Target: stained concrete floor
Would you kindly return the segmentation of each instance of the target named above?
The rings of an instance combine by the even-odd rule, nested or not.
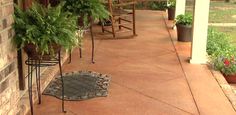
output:
[[[196,115],[200,114],[209,115],[232,115],[236,114],[230,103],[225,96],[206,65],[193,65],[188,63],[187,61],[190,54],[190,43],[181,43],[176,41],[176,35],[175,30],[171,30],[172,22],[166,20],[166,13],[157,11],[137,11],[137,34],[139,35],[134,37],[126,36],[132,33],[124,33],[116,38],[112,38],[111,34],[105,33],[106,34],[101,33],[101,28],[95,25],[95,45],[96,49],[95,54],[95,64],[91,64],[91,42],[88,34],[84,39],[83,58],[79,59],[79,52],[77,48],[72,55],[72,63],[70,64],[65,63],[63,67],[63,72],[67,72],[83,70],[90,70],[109,75],[112,77],[108,97],[104,97],[96,98],[84,101],[69,101],[64,104],[67,111],[66,115],[185,115],[192,114]],[[47,96],[42,96],[42,105],[35,105],[35,115],[41,115],[45,114],[52,115],[64,115],[61,111],[61,101],[53,97]]]

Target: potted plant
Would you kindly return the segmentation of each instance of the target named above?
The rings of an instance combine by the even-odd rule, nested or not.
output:
[[[73,47],[77,45],[79,40],[76,36],[77,29],[76,26],[76,17],[72,15],[68,12],[63,12],[62,9],[64,3],[62,3],[55,7],[51,7],[50,5],[47,7],[35,2],[36,3],[33,3],[32,7],[25,11],[23,11],[15,5],[15,11],[14,16],[15,22],[13,26],[15,30],[15,35],[13,41],[19,49],[23,48],[29,57],[33,59],[39,59],[51,57],[55,55],[61,48],[63,48],[67,50],[71,50]]]
[[[214,68],[222,73],[228,83],[236,83],[236,62],[235,55],[230,56],[226,55],[223,55],[215,57],[213,64]],[[230,53],[232,51],[231,49]]]
[[[167,3],[168,19],[169,20],[174,20],[175,18],[175,12],[176,0],[168,0]]]
[[[234,47],[233,46],[232,48],[230,44],[227,44],[230,46],[225,46],[225,48],[221,49],[222,50],[215,52],[212,56],[211,54],[212,62],[214,69],[215,69],[221,72],[225,78],[228,83],[236,83],[236,62],[235,55],[236,57],[235,51],[236,51]]]
[[[210,62],[214,69],[220,71],[223,75],[228,83],[236,83],[236,60],[235,55],[236,57],[236,51],[235,47],[232,43],[232,38],[221,32],[219,32],[213,29],[209,29],[208,32],[207,51],[208,54],[210,58]]]
[[[178,41],[187,42],[193,41],[192,40],[192,15],[190,14],[180,14],[182,15],[178,15],[175,20],[175,22],[177,29],[177,33]]]
[[[101,20],[109,18],[109,14],[104,5],[101,1],[102,0],[63,0],[67,2],[66,3],[64,7],[65,10],[71,12],[79,17],[78,20],[78,24],[80,27],[84,27],[88,25],[89,24],[91,20]]]

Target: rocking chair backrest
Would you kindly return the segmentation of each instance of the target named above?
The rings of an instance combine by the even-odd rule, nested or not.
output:
[[[135,26],[135,8],[136,0],[107,0],[106,5],[107,3],[108,11],[109,11],[111,16],[110,19],[112,27],[112,31],[106,30],[104,27],[102,28],[103,32],[106,31],[113,34],[113,37],[115,37],[115,32],[116,34],[115,28],[116,22],[119,22],[118,25],[120,31],[123,28],[129,30],[133,30],[133,35],[136,35]],[[128,28],[127,23],[128,23],[133,26],[130,27],[130,25]],[[126,18],[128,17],[132,18],[129,20]],[[130,8],[130,10],[126,10],[126,8]]]

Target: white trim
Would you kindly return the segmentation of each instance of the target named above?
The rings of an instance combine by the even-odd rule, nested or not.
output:
[[[197,59],[190,59],[190,63],[193,64],[206,64],[208,60],[206,59],[208,58],[202,59],[204,58],[201,58]]]

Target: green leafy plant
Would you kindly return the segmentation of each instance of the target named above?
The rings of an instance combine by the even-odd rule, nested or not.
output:
[[[13,40],[13,41],[17,46],[19,48],[23,48],[25,45],[30,44],[34,44],[38,52],[39,50],[42,54],[51,52],[52,55],[53,53],[52,49],[50,45],[51,44],[57,44],[67,50],[71,50],[74,46],[78,45],[78,39],[82,39],[77,37],[76,36],[77,29],[76,26],[76,21],[77,21],[76,17],[71,14],[72,13],[62,11],[62,6],[63,8],[64,3],[62,3],[55,7],[51,7],[50,4],[47,8],[37,2],[33,3],[32,7],[25,11],[23,11],[18,7],[15,4],[15,9],[14,18],[15,22],[13,26],[15,30],[16,34]]]
[[[192,25],[192,20],[193,22],[192,15],[188,13],[184,14],[181,14],[176,17],[175,22],[177,24],[188,25]]]
[[[150,3],[149,1],[147,5],[149,9],[154,10],[165,10],[167,6],[167,5],[166,1],[150,1]]]
[[[232,40],[230,37],[223,33],[217,31],[213,29],[209,29],[208,32],[207,50],[207,52],[210,58],[212,66],[217,70],[221,72],[225,75],[229,75],[234,74],[236,73],[236,58],[235,60],[236,52],[235,46],[232,45]]]
[[[176,0],[168,0],[167,3],[167,8],[175,8],[176,4]]]
[[[216,55],[216,53],[222,52],[226,52],[224,51],[231,48],[229,47],[234,47],[231,44],[232,39],[224,33],[217,31],[214,29],[210,28],[209,30],[208,28],[208,34],[207,47],[207,51],[208,55]]]
[[[227,49],[225,52],[220,55],[214,56],[213,55],[212,62],[214,69],[215,69],[221,72],[225,75],[232,75],[236,73],[236,64],[235,55],[236,54],[232,53],[236,51],[233,49]]]
[[[83,22],[85,25],[89,23],[89,21],[88,23],[90,17],[95,20],[101,19],[99,20],[101,20],[109,18],[109,13],[106,9],[104,5],[101,1],[102,0],[64,0],[62,1],[66,1],[66,3],[64,7],[65,10],[71,12],[76,15],[80,17],[83,17]]]

